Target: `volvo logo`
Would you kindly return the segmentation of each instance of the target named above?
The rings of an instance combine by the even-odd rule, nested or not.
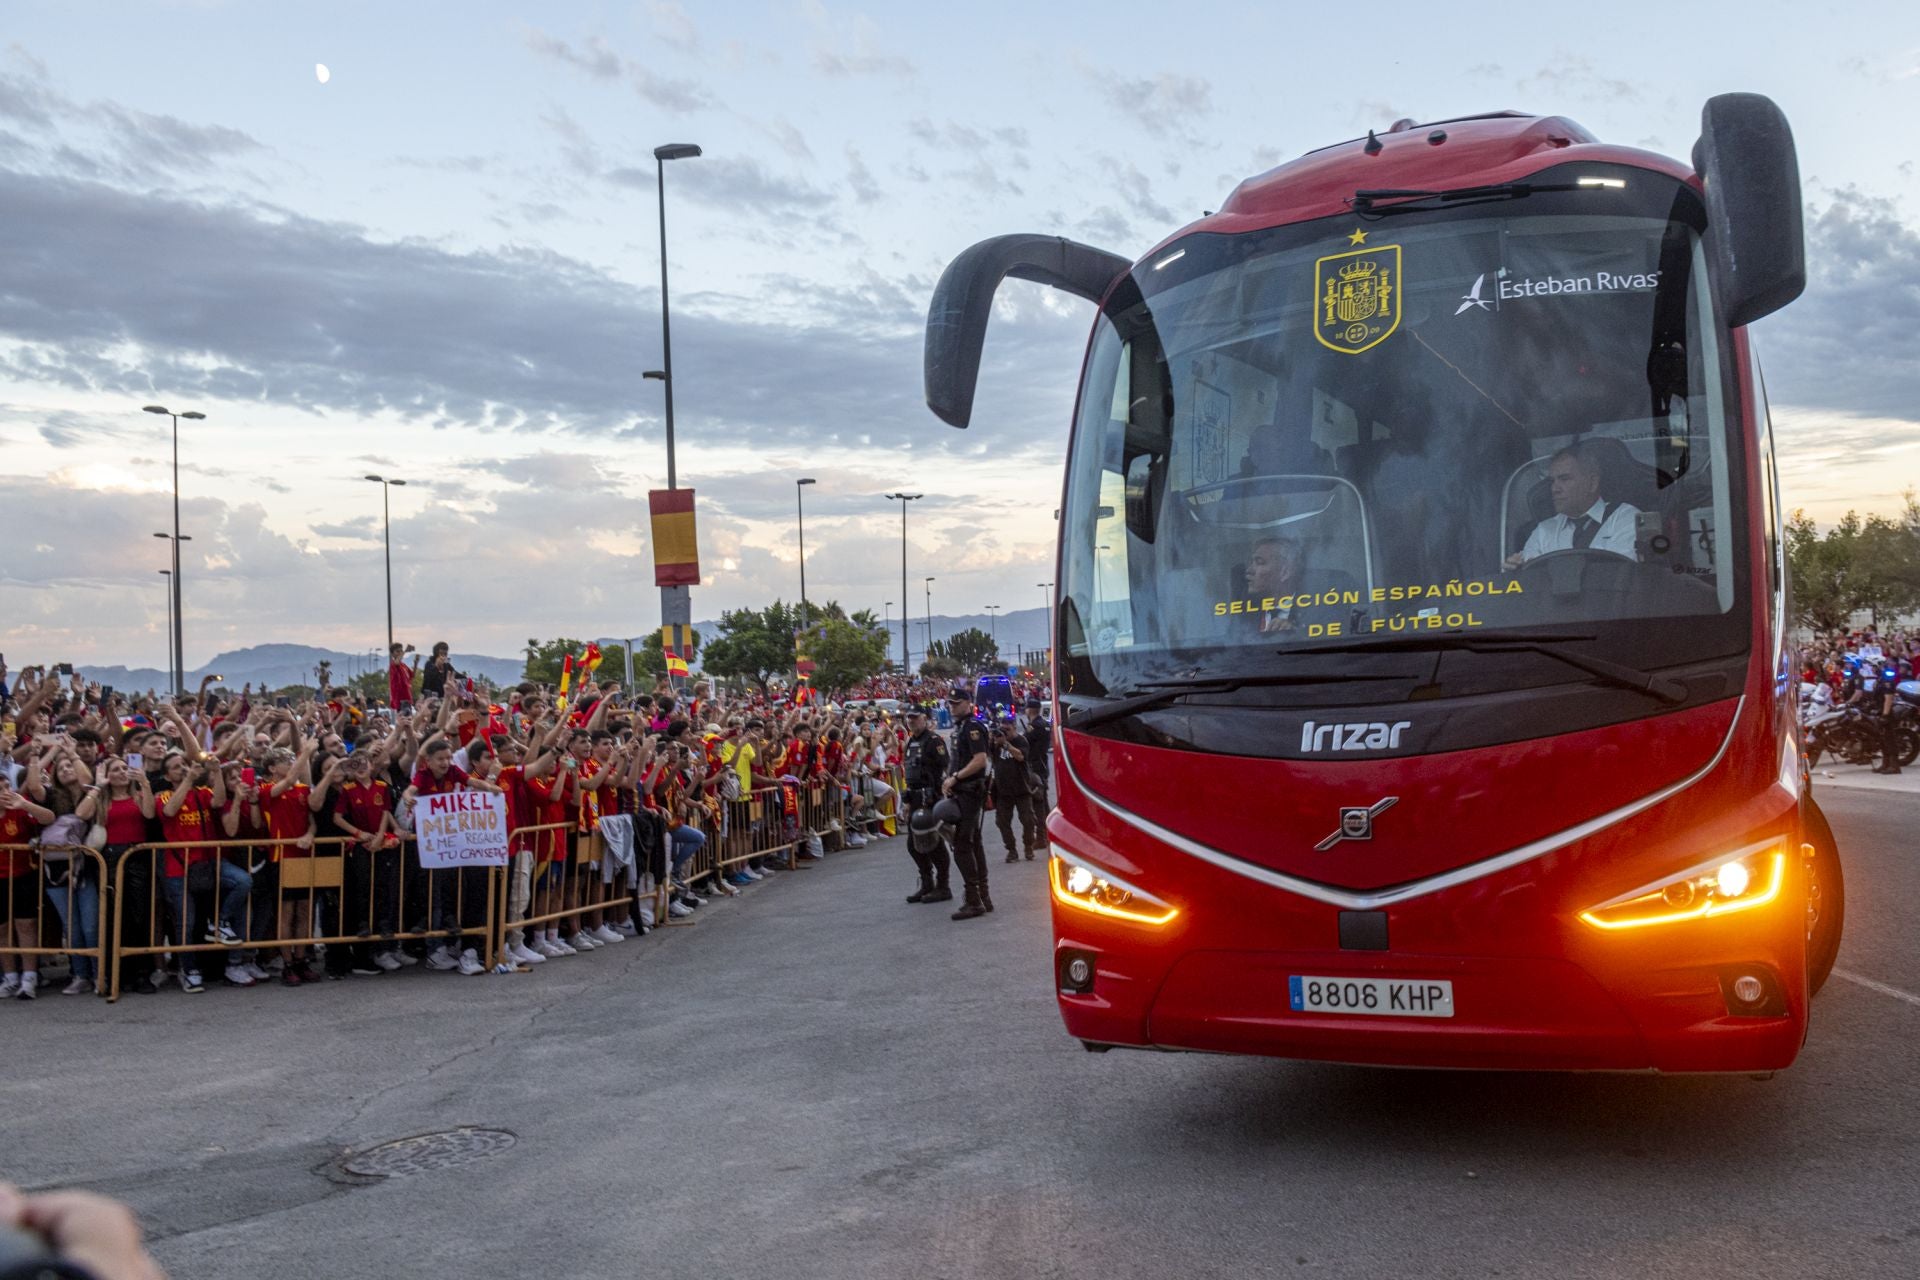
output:
[[[1325,851],[1345,840],[1365,841],[1372,839],[1373,820],[1397,803],[1399,797],[1386,797],[1369,807],[1343,807],[1340,812],[1340,822],[1338,828],[1315,846],[1317,851]]]

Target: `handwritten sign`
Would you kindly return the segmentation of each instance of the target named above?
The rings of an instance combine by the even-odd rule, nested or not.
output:
[[[416,805],[415,820],[421,867],[440,868],[508,864],[508,826],[505,797],[501,794],[466,791],[420,797]]]

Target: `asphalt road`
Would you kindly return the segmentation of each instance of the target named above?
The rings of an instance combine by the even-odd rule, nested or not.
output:
[[[313,987],[131,997],[120,1007],[54,996],[0,1010],[0,1172],[33,1185],[84,1184],[127,1198],[142,1214],[175,1278],[497,1277],[1248,1277],[1914,1277],[1920,1264],[1920,943],[1907,906],[1920,898],[1920,796],[1830,788],[1821,791],[1848,858],[1849,927],[1838,978],[1818,1000],[1811,1041],[1796,1067],[1769,1080],[1410,1073],[1219,1057],[1084,1052],[1061,1032],[1049,994],[1043,864],[994,865],[997,914],[966,925],[900,901],[911,879],[898,841],[835,856],[701,912],[696,925],[508,978],[408,973]],[[505,1130],[466,1164],[375,1180],[342,1174],[339,1158],[393,1139],[463,1126]]]

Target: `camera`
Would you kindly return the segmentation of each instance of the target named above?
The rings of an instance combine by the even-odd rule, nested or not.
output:
[[[55,670],[58,675],[70,677],[75,673],[72,662],[62,662],[57,664]]]

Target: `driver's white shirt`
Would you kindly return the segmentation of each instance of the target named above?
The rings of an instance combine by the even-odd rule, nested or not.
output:
[[[1621,502],[1603,519],[1606,507],[1604,500],[1598,500],[1583,514],[1601,523],[1590,545],[1592,550],[1609,552],[1635,560],[1635,532],[1638,509],[1627,503]],[[1550,552],[1573,549],[1577,519],[1557,514],[1537,524],[1522,549],[1522,560],[1527,561]]]

